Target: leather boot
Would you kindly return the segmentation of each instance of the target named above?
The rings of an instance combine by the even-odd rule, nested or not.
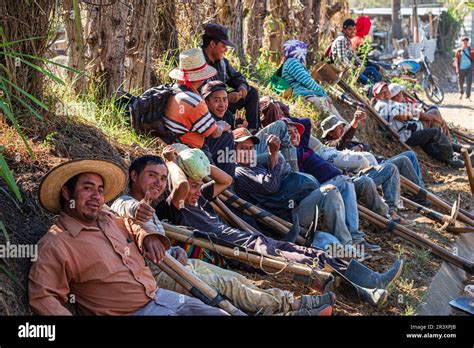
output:
[[[378,273],[373,271],[358,261],[353,259],[349,264],[347,268],[346,272],[344,272],[344,276],[357,285],[365,288],[374,289],[383,289],[387,290],[400,275],[402,270],[403,262],[400,258],[384,273]]]

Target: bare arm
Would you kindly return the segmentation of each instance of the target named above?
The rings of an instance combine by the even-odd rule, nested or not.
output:
[[[213,197],[216,197],[225,190],[232,184],[233,178],[225,172],[217,167],[211,164],[210,169],[211,167],[210,175],[212,179],[213,179],[215,183],[214,186],[214,190]]]
[[[169,173],[169,177],[171,181],[172,190],[170,196],[171,202],[175,208],[180,209],[189,191],[189,184],[186,176],[176,163],[177,153],[173,146],[168,146],[163,150],[162,154]]]

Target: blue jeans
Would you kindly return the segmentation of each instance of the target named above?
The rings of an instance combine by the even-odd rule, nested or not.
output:
[[[325,182],[324,185],[329,184],[336,186],[340,193],[344,203],[345,213],[345,222],[348,229],[354,242],[361,242],[364,238],[365,234],[359,230],[359,218],[357,206],[357,200],[355,188],[354,183],[350,181],[348,177],[343,175],[339,175],[330,180]]]
[[[399,172],[397,168],[394,164],[390,163],[383,163],[382,165],[376,166],[372,168],[367,172],[363,174],[371,178],[374,182],[376,186],[382,186],[383,196],[385,201],[389,207],[390,211],[396,210],[398,206],[400,199],[400,176]]]
[[[370,81],[374,84],[381,81],[382,80],[382,76],[378,70],[373,66],[366,66],[366,68],[359,75],[358,81],[362,84],[367,85]]]
[[[328,232],[333,235],[344,245],[352,243],[352,237],[346,225],[345,220],[346,214],[342,197],[338,189],[336,188],[330,188],[324,185],[313,191],[300,202],[294,211],[298,216],[300,224],[306,228],[310,228],[311,224],[316,222],[315,212],[323,214],[328,228]]]
[[[406,151],[398,155],[388,159],[383,162],[388,162],[396,165],[398,169],[400,174],[416,184],[422,188],[425,188],[421,172],[416,154],[412,151]]]
[[[377,192],[377,187],[373,180],[370,177],[363,175],[355,177],[352,178],[358,199],[360,200],[363,205],[372,211],[382,216],[386,216],[389,212],[389,208],[388,206]]]
[[[280,147],[280,151],[283,156],[288,164],[290,165],[293,170],[298,171],[298,165],[297,158],[296,149],[291,143],[290,138],[288,134],[288,129],[286,123],[280,120],[279,120],[272,123],[261,130],[255,135],[260,139],[260,143],[255,145],[255,147],[257,158],[257,164],[264,165],[268,162],[268,148],[266,139],[268,134],[271,134],[276,136],[280,139],[281,143]]]

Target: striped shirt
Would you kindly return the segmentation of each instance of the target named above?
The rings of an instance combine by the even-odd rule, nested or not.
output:
[[[178,93],[170,97],[167,103],[165,111],[165,124],[168,129],[178,135],[182,143],[194,148],[202,148],[205,138],[214,132],[217,126],[215,121],[210,113],[204,100],[196,91],[181,84]]]
[[[288,58],[285,62],[283,66],[282,73],[282,77],[291,87],[293,91],[293,96],[304,96],[315,95],[319,97],[327,96],[327,94],[323,88],[317,83],[316,83],[307,70],[297,59],[293,58]]]

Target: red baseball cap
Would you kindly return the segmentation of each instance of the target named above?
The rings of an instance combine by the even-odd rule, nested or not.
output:
[[[285,122],[288,125],[292,125],[296,127],[298,132],[300,136],[302,136],[305,130],[305,129],[304,125],[298,122],[293,121],[292,119],[286,118],[282,118],[281,120]]]
[[[376,96],[380,93],[383,88],[387,86],[388,88],[388,83],[384,82],[378,82],[373,86],[372,91],[373,95]]]

